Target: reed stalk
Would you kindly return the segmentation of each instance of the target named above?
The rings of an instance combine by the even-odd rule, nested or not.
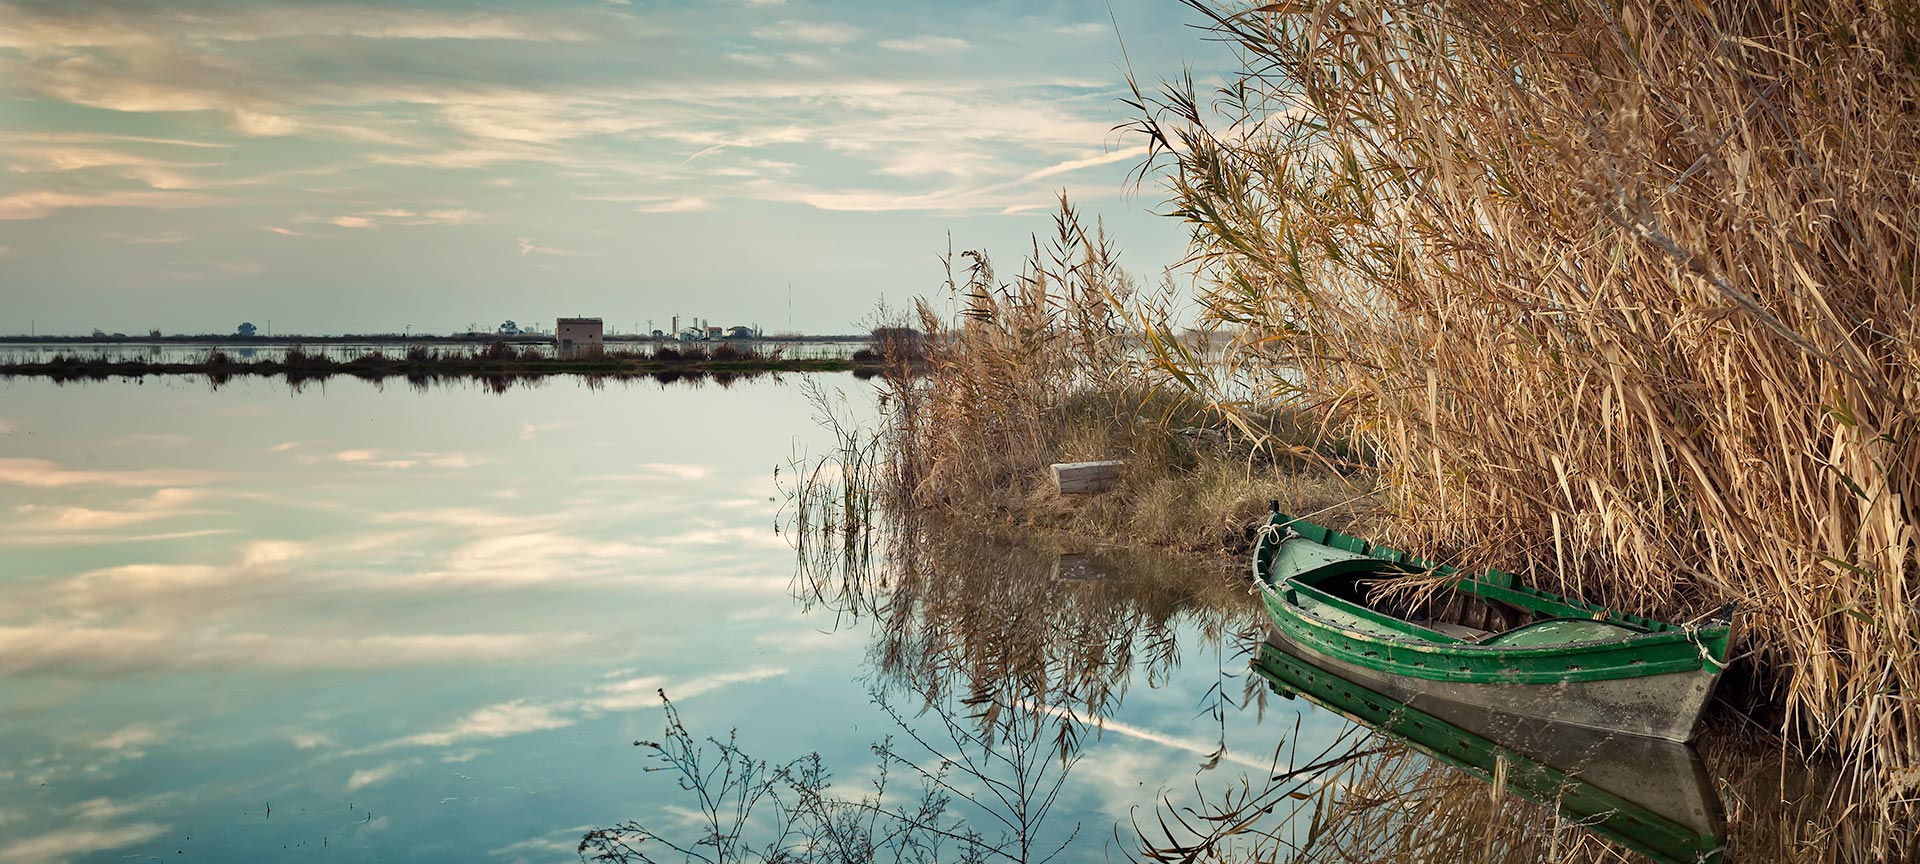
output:
[[[1840,758],[1858,779],[1844,807],[1872,826],[1871,854],[1891,856],[1910,845],[1920,791],[1920,238],[1920,19],[1911,4],[1874,2],[1529,2],[1354,0],[1225,8],[1190,0],[1240,67],[1209,94],[1189,78],[1154,91],[1134,86],[1135,131],[1155,152],[1142,171],[1166,182],[1171,212],[1192,226],[1191,263],[1201,273],[1210,320],[1234,336],[1226,374],[1260,383],[1260,399],[1317,412],[1373,456],[1396,547],[1454,552],[1459,562],[1522,569],[1534,583],[1640,614],[1681,620],[1729,599],[1741,603],[1740,645],[1795,747]],[[1159,349],[1162,366],[1183,376],[1202,374],[1191,357]]]

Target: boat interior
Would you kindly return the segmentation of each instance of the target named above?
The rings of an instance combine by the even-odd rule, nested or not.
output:
[[[1314,587],[1337,598],[1469,643],[1514,645],[1558,643],[1614,638],[1645,632],[1602,621],[1559,618],[1447,586],[1413,590],[1392,590],[1397,575],[1390,572],[1359,572],[1334,575],[1314,583]]]

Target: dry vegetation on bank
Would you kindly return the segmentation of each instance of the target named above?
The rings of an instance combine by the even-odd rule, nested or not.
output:
[[[1172,212],[1187,222],[1209,319],[1238,338],[1221,359],[1195,354],[1116,266],[1106,242],[1064,209],[1050,242],[1004,285],[985,258],[968,252],[947,313],[922,305],[932,375],[891,384],[888,407],[904,500],[922,508],[1193,548],[1222,549],[1269,496],[1302,514],[1379,488],[1379,530],[1396,545],[1524,571],[1536,584],[1643,615],[1683,620],[1730,599],[1740,602],[1742,668],[1760,671],[1755,716],[1790,748],[1838,760],[1850,785],[1831,794],[1837,844],[1797,833],[1796,848],[1836,860],[1892,859],[1912,848],[1920,783],[1920,269],[1920,17],[1909,5],[1874,3],[1275,3],[1232,14],[1195,2],[1244,70],[1210,94],[1187,81],[1135,94],[1138,132],[1155,150],[1144,174],[1166,178]],[[1044,489],[1048,462],[1128,457],[1126,489],[1082,504]],[[1297,473],[1313,462],[1341,465],[1351,476]]]
[[[1090,229],[1064,200],[1046,245],[1037,240],[1020,273],[1004,283],[985,253],[967,252],[948,264],[951,274],[945,299],[919,303],[917,325],[925,335],[917,375],[887,375],[884,404],[889,460],[897,474],[887,486],[899,505],[994,522],[1060,531],[1092,540],[1117,540],[1198,552],[1241,551],[1272,497],[1302,512],[1348,508],[1369,493],[1324,468],[1342,448],[1309,413],[1281,408],[1225,414],[1155,364],[1140,341],[1139,310],[1155,308],[1117,263],[1111,245],[1097,226]],[[1125,459],[1125,479],[1117,491],[1095,496],[1061,496],[1051,485],[1049,466],[1055,462]]]
[[[1741,651],[1770,676],[1771,724],[1801,747],[1842,758],[1861,778],[1834,815],[1864,829],[1852,854],[1890,858],[1911,847],[1920,789],[1920,448],[1920,231],[1920,18],[1909,3],[1435,2],[1275,4],[1232,15],[1195,2],[1245,71],[1209,95],[1189,81],[1135,96],[1176,214],[1188,222],[1212,317],[1246,335],[1228,354],[1228,374],[1265,383],[1272,400],[1320,412],[1376,458],[1388,536],[1399,547],[1453,552],[1465,563],[1523,567],[1536,583],[1641,614],[1681,619],[1728,599],[1742,604]],[[1169,353],[1168,365],[1205,371]]]

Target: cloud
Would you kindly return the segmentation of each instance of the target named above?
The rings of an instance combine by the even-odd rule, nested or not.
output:
[[[396,226],[468,225],[484,220],[485,214],[472,210],[461,208],[432,208],[423,213],[405,208],[388,207],[339,215],[325,220],[327,224],[356,229],[367,229]],[[290,236],[313,236],[278,228],[268,228],[268,230]]]
[[[295,733],[289,736],[291,743],[297,748],[303,750],[332,747],[337,745],[331,735],[324,733],[309,733]]]
[[[644,676],[597,686],[593,694],[583,701],[583,707],[590,710],[616,712],[660,705],[658,692],[664,689],[669,697],[677,701],[689,699],[735,684],[759,682],[786,675],[789,670],[781,667],[761,667],[738,672],[720,673],[690,679],[673,684],[658,676]]]
[[[1102,733],[1112,732],[1125,737],[1205,757],[1211,756],[1218,747],[1217,742],[1201,742],[1183,738],[1128,724],[1109,718],[1101,718],[1094,723]],[[1253,759],[1230,751],[1222,757],[1224,761],[1258,771],[1265,771],[1273,767],[1272,762]],[[1080,719],[1069,710],[1060,707],[1022,701],[1021,708],[1055,717]]]
[[[159,511],[106,511],[73,506],[35,505],[18,505],[12,511],[21,519],[8,526],[10,532],[57,532],[88,531],[116,528],[167,518],[176,514]]]
[[[84,470],[66,469],[49,460],[25,458],[0,458],[0,484],[8,483],[37,488],[50,488],[81,485],[128,487],[190,486],[212,482],[218,475],[199,471],[156,469],[105,470]]]
[[[401,590],[454,586],[514,587],[566,581],[583,582],[627,573],[634,562],[662,558],[665,554],[661,548],[614,541],[594,541],[556,531],[529,530],[525,520],[512,520],[505,526],[485,533],[447,554],[435,567],[383,580],[380,587]],[[553,555],[555,549],[567,549],[567,556],[561,560]]]
[[[130,757],[136,758],[142,754],[144,748],[162,739],[162,733],[151,725],[135,724],[119,730],[95,741],[89,742],[95,748],[122,753]]]
[[[148,842],[161,836],[167,829],[161,825],[145,822],[116,827],[101,825],[75,825],[19,840],[0,847],[0,864],[61,864],[74,858]]]
[[[136,18],[95,4],[37,4],[9,9],[9,26],[0,29],[0,48],[39,50],[176,43],[251,42],[290,38],[347,37],[375,40],[441,40],[579,42],[596,38],[587,27],[562,25],[551,19],[494,13],[468,14],[353,4],[277,4],[255,8],[226,7],[213,14],[195,12],[190,9],[155,11]]]
[[[897,52],[923,54],[953,54],[962,53],[971,49],[971,43],[958,38],[928,34],[908,39],[883,40],[877,44],[882,48]]]
[[[392,742],[387,746],[418,746],[439,747],[468,742],[490,740],[528,732],[561,728],[572,725],[576,720],[559,715],[554,707],[531,703],[522,699],[491,705],[475,710],[451,725],[435,731],[409,736]]]
[[[18,533],[12,532],[0,533],[0,546],[60,546],[72,548],[192,539],[239,533],[239,529],[201,529],[147,534],[105,534],[83,533],[60,534],[43,532]]]
[[[518,254],[523,257],[531,255],[566,256],[572,256],[582,254],[575,251],[537,245],[531,238],[521,237],[516,239]]]
[[[170,209],[212,206],[229,203],[228,199],[195,193],[160,191],[128,191],[82,194],[47,191],[36,191],[0,196],[0,220],[27,220],[43,218],[61,209],[92,207]]]
[[[861,31],[853,26],[836,22],[823,23],[783,20],[771,25],[755,29],[751,33],[754,37],[769,41],[792,42],[826,45],[837,45],[856,41],[861,35]]]
[[[789,674],[785,667],[760,667],[744,670],[699,676],[674,683],[665,677],[653,675],[636,677],[594,686],[581,698],[537,701],[522,698],[480,707],[444,727],[381,743],[357,752],[371,752],[403,747],[446,747],[574,726],[584,716],[657,707],[661,688],[677,701],[695,698],[733,685],[767,680]]]
[[[140,182],[154,189],[178,189],[195,188],[206,184],[183,170],[217,167],[221,162],[193,161],[136,153],[105,146],[78,146],[67,144],[36,143],[13,148],[10,157],[12,172],[23,175],[85,173],[94,177],[113,176]]]
[[[301,232],[278,226],[262,226],[264,230],[284,236],[308,238],[318,238],[324,236],[316,234]]]
[[[474,467],[486,463],[485,459],[470,454],[426,452],[417,451],[395,454],[373,449],[350,449],[337,452],[333,458],[340,462],[394,470],[402,470],[421,466],[454,469]]]
[[[350,776],[345,786],[345,791],[352,792],[368,786],[383,782],[420,763],[418,758],[389,762],[371,769],[356,770]]]
[[[758,68],[768,69],[779,65],[779,58],[767,54],[740,52],[732,52],[725,55],[725,59]]]
[[[1073,24],[1056,27],[1053,32],[1063,35],[1092,35],[1110,32],[1110,25],[1097,22],[1082,22]]]
[[[521,440],[534,440],[539,433],[575,427],[580,426],[580,421],[563,420],[538,423],[523,421],[519,436]]]
[[[655,214],[694,212],[712,209],[712,204],[703,198],[693,197],[686,197],[649,204],[645,204],[635,207],[636,212]]]
[[[1144,158],[1148,152],[1147,146],[1135,146],[1097,155],[1063,161],[1028,173],[1013,182],[1017,184],[1023,184],[1085,168]]]
[[[664,477],[685,480],[700,480],[713,476],[714,470],[712,466],[680,463],[642,463],[636,467],[645,475],[651,475],[655,478]]]
[[[435,209],[429,211],[421,218],[408,222],[413,225],[437,224],[462,225],[480,221],[485,218],[484,214],[464,209]]]

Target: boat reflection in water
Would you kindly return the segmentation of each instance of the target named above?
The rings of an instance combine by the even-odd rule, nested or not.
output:
[[[1659,862],[1721,862],[1726,835],[1724,816],[1700,757],[1690,745],[1652,738],[1606,732],[1480,709],[1410,693],[1386,694],[1311,661],[1306,653],[1279,636],[1271,636],[1254,666],[1275,692],[1288,698],[1298,696],[1401,740],[1417,750],[1535,802],[1557,809],[1564,819]]]

